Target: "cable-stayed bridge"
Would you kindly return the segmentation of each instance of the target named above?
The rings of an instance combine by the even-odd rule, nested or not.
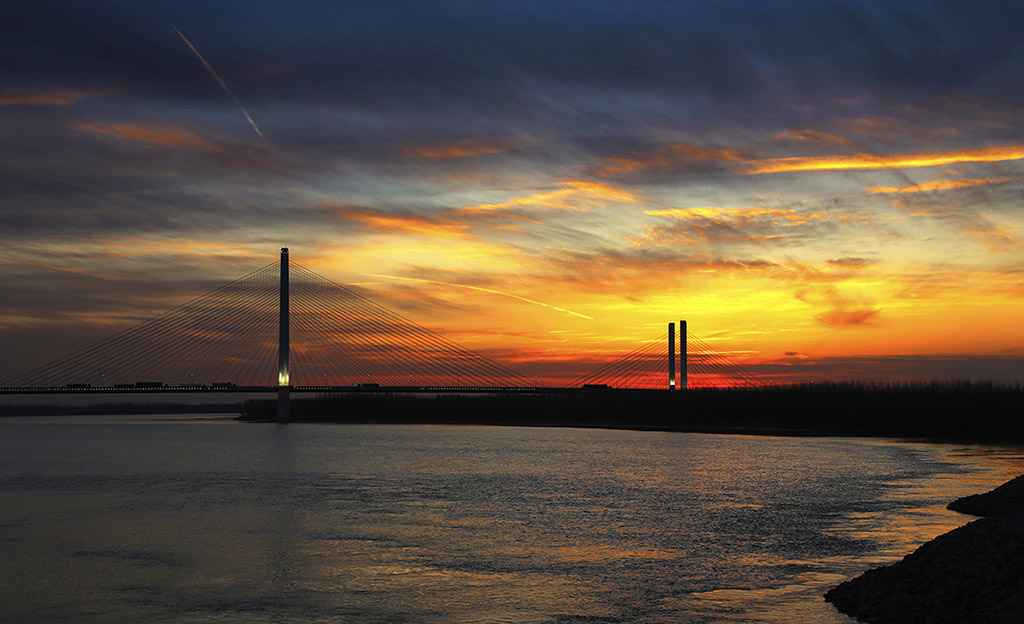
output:
[[[14,378],[0,388],[0,393],[268,391],[287,397],[287,392],[372,391],[546,392],[574,389],[615,388],[646,389],[760,385],[759,381],[702,340],[687,334],[684,321],[680,321],[679,350],[675,346],[675,324],[670,324],[667,332],[563,388],[542,387],[525,375],[468,348],[296,263],[289,263],[288,249],[282,249],[281,259],[195,299],[51,363]]]
[[[733,388],[753,388],[765,385],[759,378],[731,360],[728,354],[718,350],[704,340],[688,332],[686,320],[679,322],[679,351],[675,349],[676,340],[675,323],[668,323],[668,330],[641,344],[626,354],[575,380],[572,386],[585,387],[604,386],[623,389],[683,389],[728,387]]]

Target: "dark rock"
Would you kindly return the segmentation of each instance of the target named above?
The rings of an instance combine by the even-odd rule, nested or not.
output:
[[[958,499],[949,504],[947,508],[956,512],[979,516],[1007,515],[1024,512],[1024,475],[1021,475],[987,493],[972,495]]]
[[[873,624],[905,623],[960,624],[965,622],[995,624],[1021,622],[1021,601],[1024,596],[1024,512],[977,520],[928,542],[896,564],[868,571],[856,578],[843,583],[825,594],[825,599],[844,613]]]

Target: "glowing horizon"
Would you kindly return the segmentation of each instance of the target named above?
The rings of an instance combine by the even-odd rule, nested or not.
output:
[[[1020,71],[1015,29],[1024,8],[1002,7],[993,16],[946,6],[866,6],[823,2],[813,6],[707,5],[696,19],[689,5],[575,7],[571,28],[555,5],[520,4],[468,12],[446,3],[383,8],[373,15],[332,6],[287,11],[229,3],[215,11],[156,1],[143,8],[100,8],[89,14],[58,6],[52,21],[18,8],[7,17],[13,34],[0,43],[16,61],[0,94],[5,240],[0,259],[6,297],[0,312],[1,375],[9,376],[155,315],[269,262],[282,244],[292,248],[297,262],[339,283],[356,285],[381,304],[532,377],[567,377],[612,359],[664,331],[665,323],[687,318],[693,333],[770,379],[963,378],[1020,381],[1024,376],[1024,216],[1018,202],[1024,183],[1024,124],[1010,85]]]

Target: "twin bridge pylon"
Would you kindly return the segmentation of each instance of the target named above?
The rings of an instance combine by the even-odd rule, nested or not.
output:
[[[687,320],[680,320],[678,326],[678,349],[675,323],[668,323],[668,332],[647,341],[624,355],[575,380],[572,385],[586,389],[598,388],[687,390],[701,388],[755,388],[765,385],[760,379],[733,361],[729,354],[711,345],[704,340],[688,332]],[[667,358],[664,350],[667,341]]]
[[[289,392],[325,392],[334,390],[427,392],[453,390],[485,392],[538,390],[536,378],[523,375],[292,261],[286,248],[281,250],[280,260],[61,359],[14,378],[0,386],[0,393],[47,392],[261,391],[278,393],[282,420],[287,418]],[[689,388],[711,386],[755,385],[756,380],[698,338],[687,334],[686,321],[679,321],[680,338],[677,352],[674,323],[669,323],[668,378],[666,383],[665,334],[618,359],[566,385],[571,388]],[[567,369],[576,355],[567,354]]]

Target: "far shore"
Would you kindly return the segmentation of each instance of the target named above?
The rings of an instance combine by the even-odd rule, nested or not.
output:
[[[204,414],[240,415],[241,403],[200,403],[158,402],[152,403],[119,401],[77,405],[32,404],[18,405],[0,405],[0,417],[67,416],[124,415],[146,415],[173,414],[177,415]]]
[[[586,391],[526,394],[451,394],[423,395],[359,392],[290,399],[290,423],[447,424],[568,427],[788,436],[861,436],[977,443],[1024,444],[1023,387],[953,382],[924,384],[814,384],[756,389],[696,389],[684,391],[591,389]],[[233,403],[135,402],[124,401],[85,405],[0,405],[0,416],[167,414],[236,414],[245,422],[277,422],[277,400],[256,398]]]
[[[905,385],[825,384],[754,389],[702,389],[683,392],[596,390],[575,393],[425,396],[372,393],[339,394],[291,400],[290,422],[503,425],[572,427],[793,436],[865,436],[993,443],[1024,443],[1024,417],[1019,408],[1024,402],[1024,388],[966,383]],[[242,421],[273,422],[278,418],[275,400],[248,400],[241,405]]]

